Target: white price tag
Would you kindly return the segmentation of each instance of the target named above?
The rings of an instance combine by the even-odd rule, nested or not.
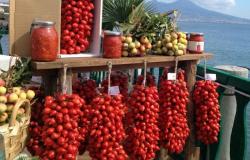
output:
[[[205,77],[206,80],[216,81],[217,79],[217,78],[216,74],[206,74]]]
[[[168,80],[176,80],[176,73],[168,73]]]
[[[108,94],[109,92],[109,95],[115,95],[113,96],[120,94],[119,86],[114,86],[110,87]]]
[[[38,76],[32,76],[32,77],[31,81],[37,83],[41,84],[42,82],[42,77]]]

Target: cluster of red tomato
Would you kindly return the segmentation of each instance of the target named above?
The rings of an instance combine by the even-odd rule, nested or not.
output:
[[[112,96],[104,93],[100,95],[96,92],[96,84],[94,80],[89,80],[82,82],[77,82],[74,86],[74,92],[80,94],[82,98],[76,94],[70,95],[60,95],[53,97],[47,96],[44,103],[42,98],[35,104],[36,106],[32,113],[32,120],[30,124],[30,128],[31,137],[27,146],[29,150],[32,154],[40,156],[43,160],[56,159],[74,160],[79,152],[81,154],[88,150],[90,156],[94,159],[107,159],[125,160],[129,156],[131,160],[143,159],[144,160],[153,159],[160,145],[169,151],[169,153],[181,153],[190,131],[188,127],[187,116],[187,106],[189,95],[184,75],[184,71],[178,71],[177,81],[166,80],[167,76],[167,69],[160,81],[160,90],[158,95],[155,79],[152,75],[147,74],[147,87],[142,85],[143,80],[142,76],[138,77],[137,83],[127,99],[127,105],[124,104],[124,100],[122,95]],[[219,131],[219,124],[220,116],[218,100],[218,94],[216,90],[218,86],[216,83],[209,81],[197,81],[193,95],[193,98],[196,109],[196,128],[197,137],[202,143],[209,144],[216,142]],[[112,85],[116,85],[127,94],[128,77],[118,72],[112,79]],[[83,98],[89,102],[86,106]],[[102,84],[107,85],[106,81]]]
[[[142,85],[135,85],[133,90],[130,95],[128,103],[128,112],[126,118],[127,133],[128,136],[125,142],[125,147],[129,155],[131,160],[137,160],[139,159],[146,160],[155,159],[155,153],[159,148],[158,144],[159,138],[158,117],[159,107],[158,100],[159,100],[157,88],[155,87],[145,87]]]
[[[219,133],[220,125],[219,123],[221,115],[219,109],[219,104],[218,99],[219,95],[217,92],[218,84],[212,81],[198,81],[195,86],[195,89],[193,94],[193,98],[195,106],[196,112],[195,111],[196,117],[196,123],[195,121],[196,127],[196,131],[197,139],[204,143],[205,144],[210,144],[214,143],[218,141],[217,137]]]
[[[82,115],[80,118],[79,127],[79,132],[82,137],[81,138],[79,150],[79,154],[82,155],[86,150],[87,144],[88,146],[89,132],[89,128],[91,124],[90,121],[92,111],[91,108],[92,108],[91,105],[84,105],[81,110],[83,114]]]
[[[127,98],[128,96],[128,76],[122,72],[112,72],[111,77],[111,86],[119,86],[120,94],[122,94],[124,98]],[[108,80],[104,80],[102,83],[102,85],[104,88],[103,92],[106,93],[108,93]]]
[[[94,80],[88,79],[90,80],[85,80],[81,82],[82,81],[77,81],[73,84],[72,89],[73,87],[73,93],[78,94],[79,94],[79,96],[85,100],[86,104],[90,104],[93,99],[98,95],[96,89],[97,85],[96,87],[96,82]]]
[[[112,97],[106,94],[97,97],[93,100],[92,105],[92,115],[90,120],[91,122],[90,130],[90,134],[88,148],[89,154],[93,159],[112,160],[126,160],[128,157],[122,145],[122,141],[124,140],[125,136],[125,131],[123,127],[122,119],[123,119],[125,113],[124,111],[125,107],[122,102],[122,95],[112,96]]]
[[[41,139],[42,125],[41,126],[38,122],[34,121],[31,121],[29,127],[29,134],[30,136],[26,146],[27,146],[28,151],[33,155],[41,155],[43,151],[43,143]]]
[[[31,154],[35,155],[39,155],[42,153],[43,149],[43,143],[41,139],[41,135],[43,123],[42,118],[42,113],[44,106],[43,107],[44,97],[44,92],[43,94],[42,89],[40,90],[37,88],[33,88],[33,89],[36,93],[36,101],[33,105],[31,111],[31,121],[29,127],[29,139],[27,143],[27,148]]]
[[[156,86],[155,78],[152,74],[151,76],[151,73],[147,73],[146,78],[146,86],[147,86],[151,87]],[[136,84],[138,85],[142,85],[144,80],[144,76],[142,75],[140,76],[138,76]]]
[[[171,153],[181,153],[183,150],[185,143],[186,140],[189,135],[190,129],[189,131],[187,120],[187,106],[189,94],[184,77],[184,73],[185,72],[181,71],[178,74],[178,79],[177,81],[163,80],[161,82],[159,94],[160,96],[160,117],[161,141],[161,145]]]
[[[42,119],[44,123],[42,130],[42,134],[41,134],[44,147],[43,153],[39,156],[44,160],[59,160],[64,159],[71,160],[75,160],[78,152],[78,148],[83,137],[79,132],[79,126],[78,124],[82,115],[81,109],[85,104],[84,100],[77,95],[59,95],[55,97],[49,96],[45,98],[45,102],[44,107],[42,114],[43,115]]]
[[[63,0],[62,3],[61,33],[61,54],[71,54],[78,53],[86,51],[89,47],[89,42],[92,30],[93,21],[94,17],[93,13],[94,5],[92,1],[93,0]]]

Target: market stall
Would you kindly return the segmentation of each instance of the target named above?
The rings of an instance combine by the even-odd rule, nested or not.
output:
[[[61,59],[51,62],[33,62],[32,65],[36,73],[44,76],[46,80],[45,82],[45,86],[49,86],[47,93],[52,93],[56,91],[56,86],[57,78],[63,77],[63,70],[67,67],[67,82],[68,94],[72,93],[72,79],[73,73],[108,70],[108,62],[112,63],[113,70],[135,69],[144,67],[144,62],[146,62],[148,67],[174,67],[176,63],[176,60],[178,60],[180,66],[184,67],[186,74],[187,84],[190,93],[192,93],[196,79],[196,66],[199,60],[204,59],[204,58],[208,59],[212,58],[212,54],[206,53],[201,54],[188,54],[184,56],[178,57],[149,56],[144,57],[126,58],[117,59],[97,58],[82,58],[74,59],[76,58],[66,59]],[[194,121],[192,121],[194,118],[194,107],[191,101],[188,106],[188,111],[189,127],[194,129],[191,129],[190,138],[187,144],[187,152],[186,156],[190,158],[199,158],[199,148],[196,147],[195,133],[194,128]],[[161,157],[166,157],[163,152]],[[54,85],[54,87],[51,86]]]

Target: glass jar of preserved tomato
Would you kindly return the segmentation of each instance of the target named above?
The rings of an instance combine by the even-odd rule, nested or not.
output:
[[[31,26],[31,54],[32,60],[39,61],[52,61],[56,60],[58,52],[58,35],[55,28],[55,23],[51,21],[48,21],[34,20]]]
[[[120,58],[122,55],[122,46],[121,33],[119,32],[108,31],[104,31],[103,49],[103,57],[108,58]]]
[[[188,50],[190,53],[199,54],[203,53],[204,51],[204,34],[202,33],[190,33],[189,39],[188,42]]]

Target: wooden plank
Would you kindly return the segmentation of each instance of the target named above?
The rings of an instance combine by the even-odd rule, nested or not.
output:
[[[162,160],[173,160],[168,154],[167,150],[162,148],[160,150],[160,155],[159,159]]]
[[[157,63],[171,62],[175,61],[175,57],[173,56],[164,56],[148,55],[150,56],[142,57],[127,57],[116,59],[110,59],[98,57],[86,58],[77,58],[57,59],[56,61],[50,62],[32,62],[32,66],[34,70],[39,70],[62,69],[65,64],[70,68],[81,68],[100,67],[105,67],[107,64],[107,62],[111,61],[113,65],[113,66],[126,65],[136,65],[141,64],[146,60],[150,66],[151,63],[159,64]],[[205,57],[208,59],[212,57],[212,54],[208,53],[203,53],[205,54],[189,54],[182,56],[178,57],[180,61],[184,61],[197,60],[201,59]]]
[[[105,66],[101,66],[87,67],[73,68],[72,71],[73,73],[82,72],[100,71],[104,71],[106,70],[107,72],[108,68],[107,65]],[[112,70],[113,71],[119,70],[118,71],[126,69],[134,69],[143,68],[144,66],[144,64],[142,63],[138,64],[134,64],[124,65],[113,65]],[[150,63],[146,66],[151,67],[159,67],[172,66],[172,68],[175,64],[175,62],[162,62],[160,63]]]
[[[187,86],[189,90],[190,95],[189,98],[190,101],[189,102],[187,110],[188,119],[188,123],[190,130],[190,135],[187,141],[185,151],[185,159],[188,160],[199,160],[200,154],[199,147],[196,147],[195,128],[195,120],[194,122],[195,113],[194,106],[192,100],[192,94],[196,80],[197,65],[197,61],[193,60],[195,61],[189,61],[185,63],[185,70],[186,74]]]

